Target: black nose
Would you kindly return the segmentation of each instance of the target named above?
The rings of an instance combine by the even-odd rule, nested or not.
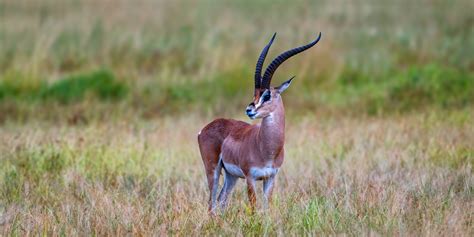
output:
[[[257,114],[251,111],[253,110],[249,109],[246,109],[246,112],[247,116],[248,116],[253,119],[253,117]]]

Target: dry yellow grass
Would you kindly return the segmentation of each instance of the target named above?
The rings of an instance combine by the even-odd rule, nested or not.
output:
[[[218,234],[228,235],[295,234],[360,234],[446,235],[469,236],[473,230],[472,221],[474,209],[472,195],[474,180],[472,175],[474,130],[472,123],[473,111],[459,111],[440,117],[437,112],[390,118],[319,118],[315,116],[289,117],[287,129],[286,159],[278,179],[275,199],[269,212],[248,213],[246,195],[241,181],[231,199],[231,208],[213,220],[207,216],[207,191],[204,173],[196,142],[196,132],[210,119],[193,116],[164,118],[151,121],[128,121],[109,123],[97,123],[75,127],[42,123],[26,125],[14,124],[1,128],[0,151],[5,156],[2,160],[2,201],[0,220],[2,234],[95,235]],[[7,180],[13,173],[19,181],[16,185]]]

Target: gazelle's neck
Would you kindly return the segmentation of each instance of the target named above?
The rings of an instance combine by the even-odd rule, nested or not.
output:
[[[259,146],[264,156],[270,158],[274,158],[281,150],[283,148],[285,136],[285,117],[283,103],[279,97],[280,102],[275,110],[262,120],[259,132]]]

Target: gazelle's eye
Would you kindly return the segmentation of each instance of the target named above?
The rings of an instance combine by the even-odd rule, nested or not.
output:
[[[263,98],[263,100],[264,102],[270,100],[271,97],[270,94],[265,94]]]

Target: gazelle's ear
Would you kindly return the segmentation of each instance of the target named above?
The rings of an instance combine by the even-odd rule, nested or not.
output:
[[[294,75],[293,77],[283,83],[279,86],[275,88],[278,92],[279,93],[281,93],[287,89],[290,85],[292,81],[295,77]]]

